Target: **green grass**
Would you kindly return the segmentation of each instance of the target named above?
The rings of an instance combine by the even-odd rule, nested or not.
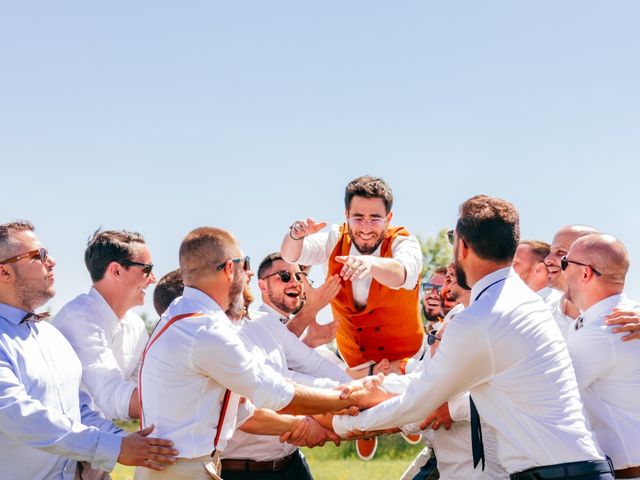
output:
[[[408,445],[398,434],[388,437],[380,438],[377,453],[373,460],[366,462],[359,460],[356,455],[354,442],[344,442],[340,447],[336,447],[332,444],[324,447],[311,449],[303,449],[315,480],[344,480],[362,478],[369,480],[386,480],[399,478],[413,458],[421,451],[423,445]],[[132,480],[134,468],[118,465],[112,473],[113,480]]]

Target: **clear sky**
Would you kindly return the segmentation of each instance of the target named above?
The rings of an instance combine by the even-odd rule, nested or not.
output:
[[[455,223],[458,205],[472,194],[484,193],[510,199],[520,209],[522,237],[550,241],[557,228],[569,223],[586,223],[618,236],[628,247],[632,261],[627,292],[640,300],[638,197],[640,138],[640,2],[634,1],[597,2],[581,1],[390,2],[370,1],[280,1],[0,2],[0,222],[29,218],[57,261],[58,296],[49,304],[54,311],[90,285],[82,260],[86,240],[97,227],[139,230],[148,240],[159,275],[177,267],[177,250],[182,237],[195,226],[212,225],[231,229],[255,263],[278,246],[292,221],[308,216],[334,223],[343,219],[343,186],[354,177],[367,173],[382,176],[391,184],[396,198],[394,223],[426,236]]]

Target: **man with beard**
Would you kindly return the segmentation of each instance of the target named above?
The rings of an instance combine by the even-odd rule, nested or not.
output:
[[[147,287],[156,282],[151,255],[143,237],[138,232],[116,231],[97,231],[89,241],[85,253],[85,263],[93,283],[88,293],[80,295],[65,305],[56,316],[53,325],[61,331],[72,345],[83,365],[83,384],[98,408],[108,418],[126,420],[139,417],[139,405],[136,385],[139,361],[148,338],[144,320],[130,309],[143,304]]]
[[[351,367],[369,364],[371,373],[375,363],[387,359],[392,362],[414,357],[421,358],[423,354],[424,332],[420,311],[419,290],[419,276],[422,266],[422,254],[418,240],[403,227],[391,227],[393,196],[391,189],[382,178],[363,176],[350,181],[345,190],[345,224],[332,226],[330,232],[320,232],[327,224],[310,218],[294,222],[282,243],[281,254],[286,261],[306,265],[323,264],[327,269],[327,278],[339,273],[344,282],[338,294],[331,302],[333,316],[337,324],[336,343],[342,359]],[[374,439],[370,441],[358,440],[356,449],[363,460],[371,459],[375,453],[376,443]]]
[[[329,412],[353,406],[366,409],[388,395],[371,378],[341,390],[324,390],[302,386],[287,381],[278,373],[252,356],[238,336],[237,329],[224,313],[241,318],[245,306],[243,293],[246,283],[246,272],[250,270],[249,259],[243,256],[236,241],[229,232],[218,228],[202,227],[191,231],[181,243],[179,255],[180,271],[185,285],[183,295],[169,306],[152,335],[143,355],[140,371],[139,392],[141,399],[141,420],[143,424],[157,422],[159,432],[172,440],[181,453],[176,464],[160,474],[149,471],[137,471],[138,478],[197,478],[219,474],[220,470],[216,461],[235,428],[240,394],[259,408],[305,415]],[[280,435],[290,430],[291,424],[285,417],[268,431],[252,432]],[[212,448],[216,454],[212,461]]]
[[[29,222],[21,221],[0,225],[0,461],[3,478],[19,479],[63,479],[86,478],[78,462],[89,462],[93,468],[105,471],[99,477],[108,478],[106,472],[112,470],[116,461],[128,465],[141,465],[161,469],[164,464],[172,463],[177,452],[171,448],[171,441],[146,437],[153,430],[152,426],[137,433],[125,436],[121,430],[91,409],[91,398],[80,390],[82,366],[73,349],[62,334],[47,322],[42,320],[46,315],[32,313],[54,296],[54,261],[33,232],[34,228]],[[92,478],[99,478],[95,471]]]
[[[640,349],[634,344],[612,340],[610,329],[603,324],[603,319],[616,308],[627,309],[636,307],[638,303],[626,297],[624,293],[625,280],[629,265],[628,254],[623,244],[611,235],[601,234],[589,234],[576,240],[560,263],[567,286],[567,296],[582,312],[574,327],[569,329],[567,341],[587,415],[601,447],[613,463],[616,478],[640,478],[640,443],[637,436],[640,431]]]
[[[423,295],[422,302],[422,311],[426,331],[431,330],[436,325],[440,323],[444,317],[442,292],[445,281],[445,276],[447,271],[446,267],[437,267],[433,272],[428,281],[422,284]]]
[[[454,260],[458,284],[464,288],[471,287],[470,305],[450,322],[437,354],[429,362],[426,369],[407,375],[411,381],[405,393],[390,399],[352,418],[337,415],[333,420],[334,431],[343,436],[354,430],[373,431],[420,421],[445,401],[467,390],[472,398],[470,413],[473,465],[484,464],[479,416],[496,430],[499,461],[515,480],[547,478],[613,479],[613,473],[587,427],[571,358],[551,313],[541,298],[529,289],[510,266],[519,241],[519,216],[514,206],[507,201],[479,194],[461,205],[454,235]]]

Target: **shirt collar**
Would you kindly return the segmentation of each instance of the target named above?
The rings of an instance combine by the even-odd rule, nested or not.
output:
[[[93,285],[90,289],[88,294],[95,302],[96,307],[102,310],[107,318],[109,318],[115,325],[119,325],[120,320],[115,313],[107,301],[102,295]]]
[[[28,312],[13,306],[6,304],[0,303],[0,316],[8,321],[13,324],[16,325],[20,324],[23,319]]]
[[[203,310],[216,312],[217,311],[221,311],[222,309],[217,302],[205,293],[200,290],[196,288],[190,287],[185,286],[182,296],[183,298],[200,305]]]
[[[622,293],[620,294],[612,295],[594,304],[582,313],[583,324],[590,323],[594,321],[599,320],[604,316],[610,313],[617,305],[622,304],[629,303],[629,299]]]
[[[258,309],[268,314],[271,314],[286,321],[290,319],[290,316],[285,315],[278,311],[274,308],[264,303]]]
[[[492,272],[486,275],[481,279],[472,287],[470,301],[469,305],[473,304],[477,296],[494,283],[512,276],[516,275],[512,268],[510,267],[505,267]]]

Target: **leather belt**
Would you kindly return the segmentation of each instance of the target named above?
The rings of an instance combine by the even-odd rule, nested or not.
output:
[[[290,465],[298,454],[298,450],[285,457],[279,459],[268,461],[257,461],[246,459],[222,459],[221,463],[223,475],[225,471],[281,471]]]
[[[578,478],[582,476],[597,474],[609,474],[613,476],[613,471],[607,461],[602,460],[600,461],[587,461],[575,462],[546,466],[536,467],[509,475],[511,480],[550,480],[555,479]]]
[[[640,466],[635,466],[633,467],[629,467],[624,469],[616,470],[615,471],[615,478],[633,478],[640,477]]]

